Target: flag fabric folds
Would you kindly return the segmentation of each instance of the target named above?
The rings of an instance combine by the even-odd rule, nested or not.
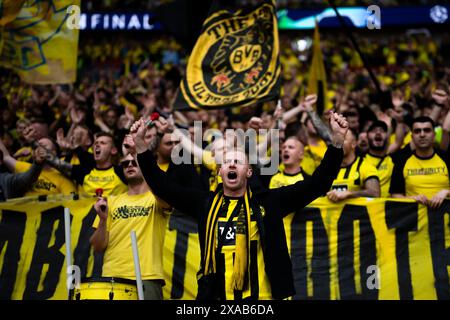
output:
[[[66,22],[71,16],[71,12],[68,12],[68,8],[73,5],[80,6],[80,0],[37,0],[35,1],[26,1],[15,18],[4,26],[1,36],[3,45],[1,53],[0,64],[5,67],[12,68],[19,74],[24,82],[36,84],[54,84],[73,83],[76,79],[76,74],[78,39],[79,30],[75,27],[69,27]],[[18,3],[17,0],[3,0],[3,6],[10,1]],[[2,20],[8,18],[1,16]]]
[[[0,26],[3,26],[12,21],[16,18],[25,2],[25,0],[0,0]]]
[[[316,106],[316,110],[320,116],[325,111],[327,111],[330,107],[328,99],[327,84],[326,75],[323,57],[321,49],[320,40],[320,35],[318,25],[316,21],[313,42],[313,53],[312,62],[310,68],[308,84],[307,89],[307,94],[317,94],[318,97]]]
[[[280,87],[279,41],[278,34],[277,19],[274,0],[262,0],[255,6],[243,8],[232,7],[224,1],[215,0],[212,5],[208,16],[203,25],[201,33],[189,57],[186,74],[182,80],[174,105],[174,110],[211,109],[228,108],[250,105],[257,102],[264,102],[278,99]]]

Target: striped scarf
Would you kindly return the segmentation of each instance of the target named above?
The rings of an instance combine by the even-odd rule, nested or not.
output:
[[[250,206],[249,197],[251,197],[251,192],[248,188],[244,195],[244,204],[240,206],[236,227],[235,258],[233,270],[232,285],[235,290],[244,290],[248,281],[247,278],[249,262],[248,262],[250,243],[249,231],[250,221]],[[203,261],[204,270],[203,275],[213,274],[217,272],[216,259],[217,238],[216,234],[219,212],[224,202],[223,190],[219,190],[216,194],[213,201],[208,215],[206,227],[205,247]]]

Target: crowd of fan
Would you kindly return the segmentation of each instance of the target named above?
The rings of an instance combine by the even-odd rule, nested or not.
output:
[[[188,128],[192,134],[194,121],[202,121],[204,129],[212,128],[224,131],[229,128],[281,129],[280,173],[294,164],[307,176],[312,174],[323,156],[327,145],[326,123],[312,110],[316,99],[312,96],[305,98],[312,48],[299,48],[291,36],[281,36],[282,84],[280,110],[275,103],[256,104],[250,107],[211,111],[174,112],[171,106],[186,65],[187,57],[178,43],[169,37],[160,35],[148,41],[118,39],[102,41],[91,39],[82,41],[79,51],[78,82],[73,85],[34,86],[25,84],[11,71],[1,70],[1,99],[2,171],[26,172],[34,161],[44,165],[39,178],[24,195],[36,195],[78,192],[93,195],[100,186],[108,194],[116,194],[126,190],[117,162],[130,146],[128,132],[133,123],[141,117],[147,118],[156,111],[168,119],[170,114],[179,128]],[[347,165],[351,165],[383,138],[389,140],[383,153],[393,153],[403,148],[414,149],[413,119],[422,116],[429,116],[435,124],[435,145],[446,149],[450,127],[448,95],[450,71],[444,58],[448,48],[448,38],[419,35],[395,35],[381,39],[366,38],[361,43],[362,50],[367,55],[383,91],[391,94],[380,94],[372,82],[359,57],[343,37],[323,35],[322,44],[328,75],[328,103],[325,108],[332,108],[346,116],[352,130],[347,152],[352,154]],[[202,148],[206,145],[189,147],[189,138],[174,133],[164,137],[157,152],[160,164],[169,163],[172,149],[178,140],[195,156],[206,158],[210,156]],[[219,182],[214,167],[195,165],[202,188],[212,188]],[[389,192],[370,192],[354,195],[389,196]],[[381,129],[385,135],[370,138],[370,132]],[[261,179],[261,187],[269,187],[270,179]],[[340,200],[331,193],[329,200]],[[296,155],[290,154],[289,148],[295,149]],[[261,148],[271,148],[263,143]],[[216,140],[216,152],[220,148]]]

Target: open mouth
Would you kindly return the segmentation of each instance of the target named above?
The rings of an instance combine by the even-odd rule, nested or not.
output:
[[[377,142],[382,142],[383,141],[382,137],[375,137],[374,141],[375,140]]]
[[[98,156],[100,155],[101,151],[100,149],[95,149],[94,152],[95,155]]]
[[[289,160],[290,157],[289,154],[283,154],[282,158],[284,161]]]
[[[237,178],[237,173],[233,171],[231,171],[227,174],[227,178],[230,180],[236,180]]]

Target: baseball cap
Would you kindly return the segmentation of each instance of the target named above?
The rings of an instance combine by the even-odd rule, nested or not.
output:
[[[368,129],[367,133],[375,129],[376,128],[381,128],[386,132],[388,132],[388,127],[387,125],[384,121],[378,120],[372,123]]]

